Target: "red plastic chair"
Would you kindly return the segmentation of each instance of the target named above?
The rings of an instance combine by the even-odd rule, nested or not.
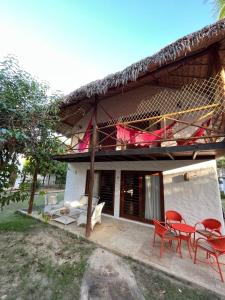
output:
[[[176,211],[170,210],[168,211],[166,211],[165,216],[165,221],[167,225],[170,225],[172,223],[182,223],[182,222],[186,223],[181,214]]]
[[[216,237],[221,236],[221,226],[222,226],[221,222],[215,219],[204,219],[204,220],[195,224],[196,233],[197,233],[203,236],[208,239]],[[197,226],[198,228],[200,224],[202,228],[203,226],[203,229],[197,229]]]
[[[180,256],[182,257],[180,244],[180,240],[178,235],[173,231],[162,225],[162,224],[160,221],[153,219],[154,227],[155,225],[153,244],[153,246],[154,248],[156,235],[160,237],[161,241],[160,252],[160,258],[162,257],[164,246],[164,241],[169,241],[171,246],[171,244],[173,240],[177,240],[178,244],[177,245],[177,249],[175,250],[179,250]]]
[[[221,281],[224,282],[223,276],[220,265],[221,264],[219,261],[219,257],[225,254],[225,236],[221,237],[220,237],[213,239],[198,238],[196,242],[195,250],[194,263],[195,264],[196,264],[197,256],[197,252],[198,248],[199,248],[206,251],[208,260],[212,255],[215,258],[218,269],[218,271],[217,271],[220,275]]]

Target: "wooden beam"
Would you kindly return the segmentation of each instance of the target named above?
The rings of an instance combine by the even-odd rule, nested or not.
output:
[[[170,153],[165,153],[172,159],[170,160],[174,160],[174,158],[172,154]]]
[[[196,79],[205,79],[205,77],[192,75],[178,75],[170,73],[170,76],[173,77],[189,78]]]
[[[193,160],[195,160],[199,152],[200,151],[194,151],[192,156]]]
[[[148,154],[149,155],[145,155],[145,156],[150,158],[152,160],[156,161],[157,159],[157,158],[153,156]]]
[[[139,156],[141,161],[142,156],[148,157],[154,160],[163,160],[167,159],[165,155],[167,153],[173,153],[175,160],[184,159],[189,159],[193,160],[193,153],[197,151],[199,152],[196,157],[196,159],[213,159],[217,154],[217,157],[221,156],[225,154],[225,142],[215,142],[217,143],[197,144],[181,146],[161,147],[148,148],[140,149],[132,149],[120,151],[113,150],[103,151],[96,152],[95,157],[95,161],[103,161],[107,160],[112,161],[118,161],[118,157],[124,156],[124,160],[129,160],[125,158],[131,156]],[[90,162],[90,152],[86,152],[84,153],[79,153],[56,155],[52,158],[59,161],[76,162]]]
[[[89,182],[88,193],[88,204],[87,213],[86,232],[86,237],[89,237],[91,232],[91,225],[92,205],[93,190],[94,184],[94,171],[95,157],[97,138],[97,97],[96,95],[94,104],[93,123],[92,139],[91,148],[91,153],[90,172]]]
[[[208,64],[206,63],[188,63],[185,65],[192,66],[208,66]]]
[[[139,161],[140,160],[138,156],[134,155],[131,155],[130,158],[135,161]]]

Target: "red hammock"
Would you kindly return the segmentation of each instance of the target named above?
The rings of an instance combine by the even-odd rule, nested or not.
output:
[[[78,151],[80,152],[84,152],[88,148],[90,141],[91,135],[92,121],[92,117],[88,125],[85,133],[82,139],[78,145]]]
[[[194,132],[189,138],[188,140],[181,140],[177,141],[177,145],[181,146],[184,145],[191,145],[195,143],[200,137],[204,136],[206,129],[204,128],[200,128]],[[204,121],[201,125],[201,126],[208,127],[210,124],[211,119],[210,119],[206,121]]]
[[[116,125],[117,133],[117,139],[128,144],[134,144],[142,146],[157,146],[158,140],[160,140],[166,132],[166,137],[169,139],[173,138],[173,133],[172,129],[176,123],[175,121],[167,126],[157,130],[151,133],[145,132],[139,130],[131,129],[127,127],[120,125]],[[83,152],[88,149],[89,143],[90,143],[92,123],[92,118],[88,125],[85,133],[82,139],[78,145],[78,151]],[[198,138],[203,136],[206,130],[205,128],[199,128],[190,138],[189,140],[181,140],[177,141],[177,145],[190,145],[196,142]],[[210,124],[211,119],[203,122],[201,126],[208,127]]]
[[[136,144],[142,146],[157,146],[158,140],[160,140],[166,132],[166,136],[169,140],[173,136],[172,129],[176,123],[174,120],[174,122],[167,126],[151,133],[145,132],[139,130],[131,129],[127,127],[120,125],[116,125],[117,133],[117,139],[122,141],[128,144]]]

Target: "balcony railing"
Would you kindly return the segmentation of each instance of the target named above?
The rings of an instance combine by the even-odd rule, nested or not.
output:
[[[100,102],[98,105],[100,110],[105,113],[106,121],[97,125],[97,136],[96,151],[119,150],[148,147],[166,147],[179,145],[180,146],[190,145],[198,143],[213,143],[223,141],[225,136],[224,130],[225,118],[224,83],[221,78],[221,73],[206,80],[198,81],[194,81],[190,84],[185,86],[180,90],[164,90],[147,99],[142,100],[135,112],[126,116],[112,117]],[[73,132],[73,144],[67,149],[69,153],[77,153],[89,151],[91,146],[92,128],[91,120],[84,132]]]

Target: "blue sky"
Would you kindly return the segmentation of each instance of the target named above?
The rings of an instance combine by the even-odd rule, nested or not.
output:
[[[52,89],[58,89],[66,93],[70,92],[81,85],[93,80],[101,78],[106,75],[120,70],[132,63],[154,53],[171,42],[206,25],[213,23],[216,19],[210,0],[102,0],[38,0],[0,0],[0,33],[1,39],[0,60],[9,53],[16,55],[24,68],[40,79],[48,81]]]

